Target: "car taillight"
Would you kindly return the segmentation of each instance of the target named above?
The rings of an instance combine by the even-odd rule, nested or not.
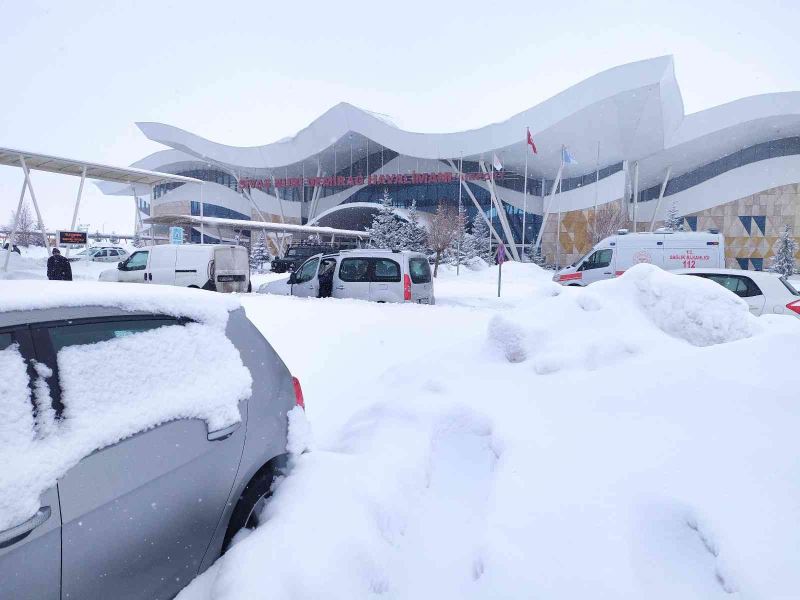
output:
[[[411,280],[409,275],[405,273],[404,278],[404,301],[410,301],[412,297],[411,292]]]
[[[798,314],[800,314],[800,300],[795,301],[791,302],[790,303],[786,305],[786,308]]]
[[[304,409],[305,407],[304,403],[304,399],[301,385],[297,377],[292,378],[295,395],[296,405]]]

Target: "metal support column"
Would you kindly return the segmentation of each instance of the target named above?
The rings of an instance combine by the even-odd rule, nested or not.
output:
[[[453,170],[457,172],[459,180],[464,190],[473,202],[477,209],[477,214],[481,215],[481,216],[489,228],[490,234],[490,242],[493,235],[499,244],[502,240],[494,228],[489,218],[487,218],[482,208],[464,179],[463,178],[463,173],[457,169],[452,160],[448,159],[448,162]]]
[[[25,192],[27,185],[27,172],[23,183],[11,231],[9,235],[6,239],[6,244],[9,246],[4,258],[3,272],[7,272],[10,257],[13,247],[19,221],[20,212],[22,208],[24,199]]]
[[[634,171],[633,194],[633,233],[636,233],[638,230],[638,196],[639,164],[637,160],[634,164]]]
[[[671,174],[671,164],[667,169],[660,191],[658,199],[651,219],[650,228],[650,232],[653,232],[655,223],[656,217],[660,208],[665,191]]]
[[[52,254],[48,236],[42,219],[41,214],[32,184],[28,167],[23,156],[20,154],[20,162],[24,172],[27,184],[36,213],[37,214],[38,224],[44,240],[48,255]]]
[[[502,206],[502,202],[497,196],[493,178],[489,182],[489,186],[490,196],[496,208],[498,214],[498,218],[507,240],[507,244],[514,260],[518,261],[520,260],[515,241],[505,211]],[[479,161],[482,172],[489,173],[483,160]]]
[[[84,165],[82,169],[82,172],[77,196],[71,223],[71,230],[74,231],[76,226],[78,212],[85,180],[86,174],[86,166]],[[69,258],[70,248],[68,247],[65,252],[65,256]]]

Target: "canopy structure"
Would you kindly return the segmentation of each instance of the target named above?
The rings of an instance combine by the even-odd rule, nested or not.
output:
[[[261,230],[288,233],[303,233],[344,237],[354,237],[360,239],[369,238],[368,232],[317,226],[303,225],[286,223],[268,222],[253,220],[242,220],[184,215],[163,215],[144,219],[144,223],[175,226],[203,225],[213,227],[225,227],[246,230]]]
[[[137,186],[145,187],[149,192],[153,186],[164,183],[203,183],[203,181],[189,177],[158,172],[129,167],[119,167],[16,149],[0,147],[0,165],[18,167],[23,170],[24,179],[11,232],[7,239],[10,249],[17,231],[19,216],[27,188],[30,194],[44,242],[49,254],[50,244],[29,173],[33,170],[80,177],[80,181],[71,224],[71,230],[75,228],[81,198],[86,179],[129,184],[134,192],[135,224],[135,232],[138,233],[141,223],[135,192]],[[2,270],[7,272],[10,251],[6,253]]]
[[[30,170],[36,170],[81,177],[97,180],[138,185],[149,187],[162,183],[174,182],[187,183],[203,183],[199,180],[188,177],[128,167],[117,167],[104,164],[54,156],[21,150],[0,147],[0,165],[19,167]]]

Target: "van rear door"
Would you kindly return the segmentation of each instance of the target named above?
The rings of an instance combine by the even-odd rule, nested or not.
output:
[[[150,258],[148,268],[148,283],[167,285],[174,285],[175,281],[175,270],[177,250],[177,245],[163,245],[152,247],[150,251]]]
[[[424,304],[432,304],[435,302],[434,297],[432,280],[430,267],[426,258],[422,256],[412,256],[408,258],[408,274],[411,284],[411,301]]]
[[[224,246],[214,247],[215,277],[216,290],[220,292],[247,292],[249,283],[249,263],[247,251],[243,246]]]

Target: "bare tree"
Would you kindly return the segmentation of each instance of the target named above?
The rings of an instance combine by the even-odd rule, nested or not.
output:
[[[623,205],[623,200],[608,203],[603,205],[597,209],[595,224],[595,233],[593,242],[595,243],[609,236],[616,234],[619,229],[628,227],[630,222],[628,216],[627,211]]]
[[[461,218],[457,209],[453,206],[440,201],[436,211],[433,216],[428,234],[428,246],[435,252],[434,273],[435,278],[438,274],[438,267],[442,257],[455,240],[462,225]]]
[[[30,207],[27,203],[24,203],[19,212],[15,236],[15,243],[20,246],[43,245],[43,241],[38,230],[38,225],[31,212]],[[11,219],[8,226],[8,232],[13,231],[16,211],[11,210]]]

